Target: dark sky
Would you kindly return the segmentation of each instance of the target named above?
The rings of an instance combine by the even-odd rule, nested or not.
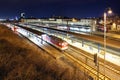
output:
[[[27,17],[32,16],[41,18],[39,17],[49,17],[53,15],[60,16],[58,15],[62,16],[75,17],[79,18],[88,17],[95,17],[102,16],[105,9],[105,8],[110,7],[111,7],[114,13],[120,14],[120,0],[0,0],[0,18],[14,18],[16,16],[20,16],[20,13],[23,12],[24,12]]]

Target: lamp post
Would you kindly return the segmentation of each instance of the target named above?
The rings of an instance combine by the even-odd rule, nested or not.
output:
[[[107,13],[105,10],[104,15],[104,77],[105,75],[105,65],[106,53],[106,34],[107,28],[106,30],[107,21],[106,23],[107,19],[107,14],[111,14],[112,12],[111,8],[108,8]],[[105,80],[105,76],[104,79]]]
[[[106,51],[106,15],[107,17],[106,12],[104,12],[104,76],[105,74],[105,63]],[[104,79],[105,80],[105,76]]]

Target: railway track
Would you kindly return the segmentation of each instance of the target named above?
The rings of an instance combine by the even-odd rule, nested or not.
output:
[[[104,69],[104,66],[107,73],[113,73],[113,75],[115,75],[116,76],[117,75],[117,77],[116,78],[118,77],[118,80],[120,75],[120,71],[116,69],[113,67],[106,64],[106,65],[104,65],[103,61],[101,62],[101,60],[99,59],[99,66],[95,66],[94,60],[92,55],[91,56],[90,55],[87,55],[79,51],[77,51],[71,48],[69,48],[69,50],[66,50],[66,53],[65,53],[68,57],[70,56],[70,57],[75,58],[77,60],[90,67],[91,68],[94,69],[96,71],[96,73],[99,73],[104,76],[104,74],[101,73],[104,73],[104,71],[101,70],[101,69]],[[110,78],[109,76],[110,76],[111,74],[107,74],[105,76],[108,78],[108,77]],[[111,79],[111,80],[117,80],[117,79]],[[71,54],[71,52],[75,52]],[[79,54],[75,56],[75,54]],[[78,57],[81,56],[81,57]],[[96,75],[96,74],[93,74]],[[88,59],[86,60],[86,59]],[[89,70],[88,71],[89,72]],[[109,72],[109,71],[111,71]],[[68,56],[69,55],[69,56]],[[98,70],[99,70],[99,71]],[[107,76],[106,76],[107,75]],[[108,80],[108,79],[107,80]]]
[[[104,75],[105,75],[99,72],[98,74],[97,69],[94,68],[93,67],[91,67],[85,63],[74,57],[74,55],[70,55],[70,54],[62,54],[73,60],[74,62],[76,62],[77,64],[82,65],[83,68],[85,68],[89,72],[92,72],[88,74],[92,75],[92,76],[97,76],[97,77],[95,77],[96,78],[98,77],[100,80],[103,80],[105,78],[105,80],[111,80],[110,78],[108,78],[109,77]],[[43,49],[48,52],[50,55],[53,56],[55,59],[58,58],[58,56],[55,56],[55,54],[53,55],[53,54],[51,54],[51,51],[49,51],[49,49],[46,48]],[[119,71],[115,70],[114,68],[111,67],[106,65],[105,66],[108,69],[112,70],[114,72],[119,74]],[[90,60],[93,62],[93,58],[89,57],[88,55],[82,54],[84,57],[88,58]],[[78,51],[74,50],[72,48],[70,48],[73,51],[78,53],[81,54],[81,52],[78,52]],[[99,62],[99,65],[104,66],[104,64],[102,62]],[[99,76],[97,76],[99,74]],[[51,49],[50,49],[51,50]]]
[[[65,56],[69,58],[70,61],[75,62],[72,64],[76,64],[79,68],[81,70],[85,71],[86,69],[86,73],[90,73],[88,74],[94,78],[92,79],[94,79],[97,80],[95,79],[102,80],[112,80],[107,76],[106,76],[103,74],[99,72],[99,76],[98,77],[98,72],[93,68],[89,66],[77,59],[71,55],[67,53],[64,53]]]
[[[95,79],[98,79],[99,78],[99,80],[103,80],[104,79],[104,80],[111,80],[109,77],[99,72],[99,73],[97,71],[96,69],[94,69],[93,67],[91,67],[85,63],[74,57],[74,56],[65,51],[65,52],[63,52],[63,55],[66,56],[67,58],[69,58],[70,61],[72,62],[75,62],[76,65],[78,65],[80,69],[85,69],[87,73],[89,72],[89,74],[95,78]],[[51,50],[47,48],[47,46],[44,45],[44,47],[43,46],[42,47],[38,46],[43,49],[44,51],[46,51],[47,53],[50,54],[53,58],[55,58],[55,59],[58,58],[59,55],[57,55],[55,56],[55,54],[51,53]],[[107,65],[105,65],[105,67],[115,72],[118,74],[120,74],[120,71],[116,70]],[[93,58],[90,57],[84,54],[82,54],[85,57],[93,61]],[[101,62],[98,63],[103,66],[103,63]],[[78,51],[73,50],[78,53]],[[32,29],[31,29],[31,32],[32,32]],[[50,47],[51,45],[49,45]],[[37,33],[34,33],[37,34]],[[25,28],[24,28],[25,29]],[[27,30],[28,30],[28,29]],[[30,31],[30,30],[29,31]],[[82,67],[82,68],[81,68]],[[98,75],[99,74],[99,75]]]
[[[72,48],[68,47],[72,50],[71,51],[77,52],[76,53],[81,55],[85,57],[93,62],[94,62],[94,57],[93,59],[94,56],[86,52],[83,53],[79,51],[83,51],[79,49],[76,50]],[[111,70],[115,73],[119,75],[120,75],[120,71],[118,66],[116,70],[113,66],[110,66],[114,64],[112,64],[108,63],[106,60],[106,64],[110,64],[110,65],[105,65],[106,68]],[[103,59],[99,58],[99,65],[104,66],[104,64],[103,61],[104,63]],[[74,56],[74,55],[73,54],[73,56]]]

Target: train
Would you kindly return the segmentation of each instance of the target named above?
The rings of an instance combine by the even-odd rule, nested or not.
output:
[[[18,28],[19,27],[11,24],[4,23],[4,25],[5,25],[10,29],[16,33],[17,33]]]
[[[50,35],[46,34],[42,34],[41,37],[41,39],[49,43],[54,46],[60,50],[63,50],[61,51],[68,49],[68,43],[64,40],[63,40],[60,38]],[[15,32],[17,32],[17,30],[20,29],[16,26],[14,25],[10,26],[9,24],[9,27]]]
[[[49,43],[54,46],[60,50],[64,50],[68,49],[68,43],[65,41],[57,37],[51,35],[45,34],[44,34],[41,36],[43,40]]]

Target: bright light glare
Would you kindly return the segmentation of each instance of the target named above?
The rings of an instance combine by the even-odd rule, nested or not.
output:
[[[112,10],[110,8],[108,11],[108,14],[112,14]]]

